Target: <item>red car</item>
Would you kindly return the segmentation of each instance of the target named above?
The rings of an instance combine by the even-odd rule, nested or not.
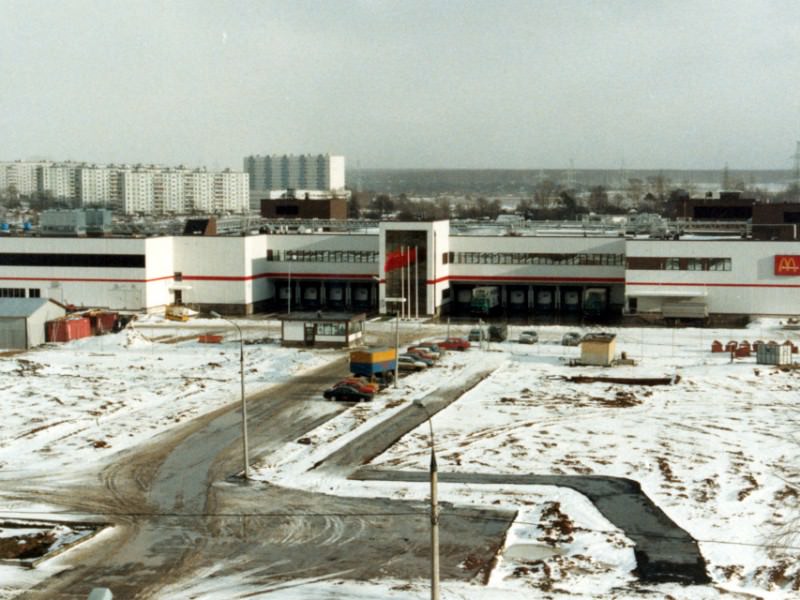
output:
[[[425,349],[416,347],[408,348],[407,353],[416,355],[431,361],[435,361],[438,357],[426,351]]]
[[[336,383],[333,387],[348,386],[366,394],[373,394],[379,392],[379,384],[366,381],[353,377],[348,377]]]
[[[449,350],[457,350],[462,351],[466,350],[470,348],[470,343],[466,339],[457,337],[451,337],[444,340],[436,343],[440,347]]]

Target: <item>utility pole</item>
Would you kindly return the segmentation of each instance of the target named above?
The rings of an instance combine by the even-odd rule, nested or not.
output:
[[[424,411],[426,415],[429,427],[431,453],[430,458],[429,478],[430,480],[430,519],[431,529],[430,533],[431,539],[431,600],[439,600],[439,590],[440,586],[439,573],[439,532],[438,527],[439,521],[438,498],[438,470],[435,452],[435,441],[432,423],[431,416],[422,399],[416,399],[413,404]]]
[[[287,315],[291,314],[292,290],[292,275],[291,270],[292,268],[291,255],[287,253],[288,263],[288,296]]]
[[[237,330],[239,338],[240,378],[240,383],[242,420],[241,425],[242,429],[244,473],[244,477],[245,481],[249,481],[250,477],[249,472],[249,458],[248,439],[247,412],[245,390],[244,360],[243,339],[241,328],[233,321],[222,316],[214,311],[209,312],[212,317],[227,321]]]

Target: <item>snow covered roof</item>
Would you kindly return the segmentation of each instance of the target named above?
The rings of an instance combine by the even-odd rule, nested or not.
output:
[[[294,312],[290,314],[281,315],[277,318],[282,321],[351,321],[364,320],[366,317],[365,313],[337,312],[325,312],[320,311],[316,312]]]

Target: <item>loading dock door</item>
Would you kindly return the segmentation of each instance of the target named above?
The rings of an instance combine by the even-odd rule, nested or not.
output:
[[[16,318],[12,319],[4,319],[0,320],[0,349],[27,349],[27,343],[26,320],[23,318]]]
[[[312,323],[304,323],[304,341],[305,345],[309,346],[313,346],[315,341],[316,324]]]

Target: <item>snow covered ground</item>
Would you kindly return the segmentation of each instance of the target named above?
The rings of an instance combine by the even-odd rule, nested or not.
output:
[[[0,385],[4,398],[3,428],[0,432],[0,479],[30,477],[43,473],[63,473],[102,461],[119,451],[136,445],[169,427],[238,400],[240,391],[238,335],[225,323],[217,320],[193,321],[186,326],[150,316],[143,318],[133,327],[116,334],[80,339],[64,345],[50,344],[29,352],[0,359]],[[285,380],[300,371],[320,366],[339,354],[281,348],[278,343],[246,344],[277,334],[267,321],[242,329],[245,342],[245,379],[248,394]],[[222,344],[201,344],[196,338],[207,330],[225,334]]]
[[[429,371],[407,377],[369,403],[356,405],[308,434],[311,445],[291,444],[256,465],[257,476],[280,484],[341,494],[426,499],[428,485],[353,481],[309,467],[367,429],[442,384],[491,365],[493,374],[433,419],[440,471],[522,474],[598,474],[634,478],[657,505],[700,542],[714,586],[684,588],[673,583],[647,587],[656,597],[719,598],[736,591],[771,598],[800,597],[800,541],[782,533],[800,513],[797,392],[800,373],[756,365],[754,358],[731,362],[727,354],[710,354],[711,340],[798,340],[797,332],[782,331],[777,321],[759,321],[746,330],[656,329],[617,329],[617,353],[624,352],[638,364],[612,368],[568,366],[580,350],[558,344],[567,327],[537,327],[541,343],[527,347],[511,341],[448,355]],[[234,401],[238,396],[238,344],[230,333],[222,345],[196,343],[197,332],[176,323],[168,329],[137,329],[0,358],[0,385],[4,391],[4,423],[0,435],[0,481],[52,473],[67,477],[112,460],[116,452],[144,441],[171,426]],[[519,510],[501,558],[487,585],[443,581],[443,598],[520,598],[547,593],[552,597],[632,598],[646,595],[630,571],[635,565],[631,542],[576,491],[554,487],[441,484],[441,501]],[[169,597],[229,598],[251,594],[274,598],[407,598],[427,595],[426,581],[299,581],[266,589],[249,586],[246,574],[233,581],[202,576],[168,590]],[[252,392],[339,356],[336,352],[285,350],[274,343],[246,345],[247,390]],[[427,470],[429,446],[428,427],[425,423],[371,463],[381,469]],[[574,375],[681,378],[675,386],[642,386],[564,381]],[[30,573],[0,566],[0,597],[29,584]],[[243,329],[247,339],[275,336],[274,324],[259,322]],[[416,325],[421,337],[433,337],[443,329]],[[19,508],[0,494],[0,510]],[[225,328],[217,321],[208,321],[209,332]]]

